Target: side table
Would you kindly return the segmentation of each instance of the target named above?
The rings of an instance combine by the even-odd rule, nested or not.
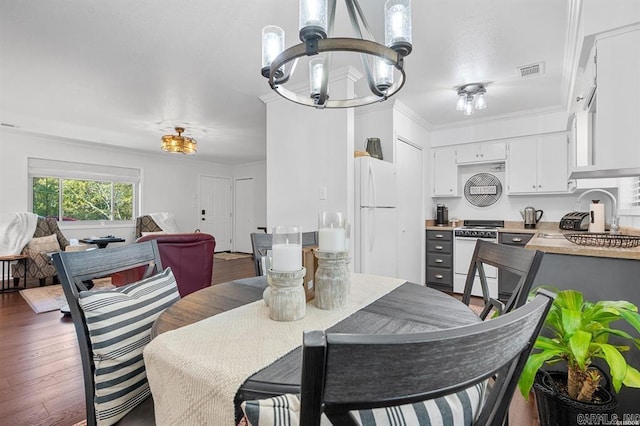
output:
[[[10,263],[16,261],[23,262],[24,270],[26,273],[27,269],[27,261],[29,257],[26,255],[9,255],[7,256],[0,256],[1,269],[2,279],[2,288],[0,291],[2,293],[9,291],[21,290],[26,288],[26,278],[24,281],[24,287],[16,285],[15,282],[13,287],[10,286],[10,282],[7,276],[10,271]]]
[[[106,248],[109,243],[125,242],[126,240],[118,237],[110,236],[105,237],[95,238],[87,238],[79,240],[81,243],[90,244],[95,244],[100,249]]]

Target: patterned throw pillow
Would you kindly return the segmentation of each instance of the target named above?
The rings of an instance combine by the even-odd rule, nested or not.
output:
[[[173,273],[168,267],[164,272],[144,280],[111,290],[86,291],[80,292],[79,303],[86,320],[91,342],[95,367],[95,394],[94,403],[98,425],[110,425],[115,423],[150,395],[143,358],[143,349],[150,340],[152,324],[161,313],[180,298]]]
[[[484,397],[485,383],[481,383],[458,393],[435,399],[412,404],[352,412],[353,416],[358,424],[364,426],[386,426],[436,424],[447,426],[462,425],[472,425],[483,405]],[[299,426],[300,403],[298,395],[286,394],[271,398],[242,402],[241,407],[245,415],[244,419],[249,426]],[[321,425],[331,424],[324,414],[321,419]]]
[[[53,234],[48,236],[42,237],[38,237],[32,238],[29,242],[26,247],[26,251],[33,253],[43,253],[60,251],[60,246],[56,236],[57,235]]]

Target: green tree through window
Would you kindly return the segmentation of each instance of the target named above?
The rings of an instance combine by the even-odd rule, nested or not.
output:
[[[133,183],[108,182],[89,180],[53,178],[47,177],[33,177],[33,212],[42,216],[54,217],[64,221],[96,221],[129,220],[133,218],[133,210],[134,187]],[[60,209],[60,199],[63,203]]]

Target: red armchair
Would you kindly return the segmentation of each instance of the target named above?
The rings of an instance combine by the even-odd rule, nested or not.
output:
[[[141,237],[138,242],[147,241],[153,239],[157,241],[163,267],[170,267],[176,279],[180,296],[183,297],[191,293],[211,285],[212,280],[215,242],[215,237],[205,233],[186,233],[182,234],[158,234]]]

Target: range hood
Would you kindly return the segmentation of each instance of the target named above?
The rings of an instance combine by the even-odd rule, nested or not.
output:
[[[631,177],[635,177],[640,176],[640,167],[636,167],[632,168],[613,169],[601,170],[581,170],[575,171],[570,174],[569,179],[613,178]]]

